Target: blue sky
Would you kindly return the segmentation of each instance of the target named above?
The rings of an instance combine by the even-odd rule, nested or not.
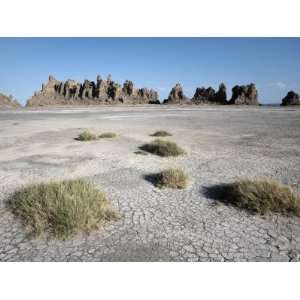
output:
[[[197,86],[211,86],[216,89],[221,81],[226,84],[229,98],[231,94],[231,88],[236,84],[247,84],[253,81],[257,86],[261,103],[279,103],[287,91],[292,89],[300,93],[300,38],[0,38],[0,92],[11,94],[23,103],[32,95],[35,90],[39,90],[50,74],[54,75],[58,80],[65,80],[69,78],[81,81],[85,79],[95,80],[97,73],[106,78],[110,72],[113,79],[121,83],[128,79],[133,80],[137,87],[150,87],[158,90],[161,99],[166,98],[171,88],[178,82],[182,84],[187,95],[192,96]]]

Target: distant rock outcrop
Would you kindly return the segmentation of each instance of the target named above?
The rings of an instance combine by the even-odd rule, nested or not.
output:
[[[69,79],[65,82],[57,80],[50,75],[47,82],[42,85],[42,89],[36,92],[27,102],[26,106],[69,105],[82,105],[113,104],[160,104],[157,91],[145,88],[135,88],[134,83],[128,79],[121,85],[113,80],[110,74],[105,81],[99,74],[95,82],[86,80],[82,83]],[[227,104],[244,105],[259,105],[257,89],[253,83],[246,85],[237,85],[232,88],[232,98],[227,102],[227,95],[225,83],[220,84],[217,92],[211,87],[198,87],[191,101],[184,93],[181,84],[177,83],[171,90],[168,96],[164,101],[165,104],[214,104],[223,105]],[[299,95],[291,91],[282,101],[282,105],[294,105],[299,104]]]
[[[192,99],[191,98],[192,103],[197,104],[227,104],[227,102],[226,87],[224,83],[221,83],[217,92],[211,87],[210,87],[206,89],[205,87],[197,88],[195,93]]]
[[[229,104],[244,105],[259,105],[258,98],[258,93],[254,83],[252,83],[248,85],[243,85],[241,86],[237,85],[232,88],[232,97],[230,101],[229,100]]]
[[[289,91],[287,94],[282,100],[281,106],[298,105],[300,105],[300,98],[298,94],[293,91]]]
[[[42,89],[34,94],[27,102],[26,106],[60,105],[73,104],[99,104],[103,103],[112,104],[118,103],[137,104],[156,104],[160,103],[158,99],[158,93],[154,90],[145,88],[137,89],[134,86],[133,82],[128,80],[123,85],[123,87],[119,84],[111,79],[111,74],[105,81],[98,75],[95,83],[94,81],[85,80],[82,84],[76,81],[70,79],[65,82],[58,81],[54,77],[50,75],[47,82],[42,85]]]
[[[167,99],[164,100],[164,103],[167,104],[176,104],[185,103],[187,99],[189,98],[185,96],[183,92],[183,89],[180,83],[177,83],[171,90]]]
[[[0,93],[0,109],[5,109],[18,108],[22,107],[18,101],[12,98],[14,97],[10,96],[7,96],[4,94]]]

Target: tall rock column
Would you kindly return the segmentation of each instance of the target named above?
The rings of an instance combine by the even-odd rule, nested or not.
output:
[[[91,99],[93,98],[93,94],[95,87],[95,83],[91,81],[87,80],[85,80],[82,86],[81,94],[81,98],[84,99]]]
[[[185,96],[183,92],[183,89],[180,83],[177,83],[171,90],[167,99],[165,100],[164,101],[165,104],[172,104],[185,103],[187,99],[189,98]]]
[[[259,105],[258,98],[258,93],[254,83],[252,83],[248,85],[241,85],[243,86],[236,85],[236,86],[232,88],[232,97],[230,101],[229,100],[229,104],[244,105]]]
[[[281,106],[298,105],[300,105],[300,98],[298,94],[293,91],[289,91],[287,94],[282,100]]]

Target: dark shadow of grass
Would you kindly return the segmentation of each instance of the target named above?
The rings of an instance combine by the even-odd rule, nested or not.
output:
[[[233,206],[233,205],[229,199],[228,201],[228,190],[230,189],[230,185],[232,184],[215,184],[217,185],[206,186],[202,187],[201,192],[208,198],[214,200],[214,202],[209,206],[216,206],[222,203],[226,205]]]
[[[150,153],[140,150],[136,151],[133,153],[137,155],[141,155],[145,156],[149,154]]]
[[[147,174],[143,176],[144,179],[153,185],[157,187],[158,185],[158,183],[160,178],[159,174],[160,175],[159,173],[150,173],[152,174]]]

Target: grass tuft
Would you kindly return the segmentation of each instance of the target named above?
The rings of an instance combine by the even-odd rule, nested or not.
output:
[[[15,193],[11,198],[9,202],[9,207],[14,214],[21,219],[34,235],[40,235],[45,233],[55,237],[64,239],[77,233],[82,232],[89,232],[102,226],[105,222],[117,219],[117,215],[111,208],[104,194],[91,184],[82,180],[66,180],[68,181],[36,184],[22,188]]]
[[[156,139],[150,143],[142,145],[140,149],[151,153],[160,156],[176,156],[181,155],[185,153],[185,151],[176,144],[176,143],[159,139]]]
[[[99,134],[99,138],[115,138],[117,135],[115,133],[107,132],[108,133],[104,133],[100,135]]]
[[[300,195],[292,190],[290,187],[273,180],[263,179],[265,180],[243,180],[228,184],[219,185],[209,188],[216,198],[245,210],[262,215],[269,213],[279,213],[285,215],[293,215],[300,216]]]
[[[96,135],[88,131],[83,131],[85,132],[80,133],[76,139],[75,137],[75,140],[82,141],[90,141],[95,140],[97,139]]]
[[[187,185],[187,176],[182,169],[178,168],[173,169],[171,168],[169,169],[163,170],[161,173],[157,174],[156,179],[155,185],[161,188],[167,187],[166,188],[180,189],[184,189]]]
[[[161,137],[172,136],[172,134],[166,131],[162,130],[158,131],[157,131],[150,135],[151,136],[157,137]]]

